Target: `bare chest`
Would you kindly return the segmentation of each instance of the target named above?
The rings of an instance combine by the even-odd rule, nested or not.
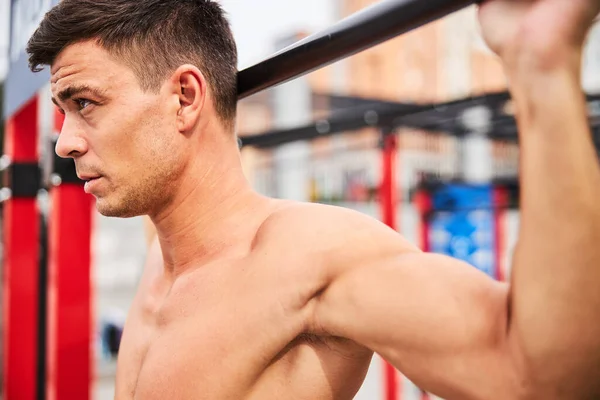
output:
[[[203,313],[193,320],[179,320],[151,332],[140,333],[139,340],[134,341],[129,348],[123,348],[124,386],[128,388],[129,396],[123,398],[148,399],[209,398],[214,399],[239,398],[250,389],[255,381],[269,366],[282,346],[284,332],[276,333],[261,330],[261,326],[266,329],[274,327],[273,323],[267,319],[254,318],[254,323],[250,322],[246,313],[241,310],[225,310],[219,307]]]
[[[363,351],[355,352],[343,343],[332,345],[321,339],[304,335],[306,312],[302,298],[292,283],[287,288],[285,282],[276,282],[268,278],[249,275],[243,279],[221,281],[222,277],[212,275],[209,280],[193,279],[173,288],[155,313],[142,309],[133,311],[124,335],[120,353],[117,381],[117,400],[144,399],[274,399],[279,398],[302,399],[331,399],[331,380],[347,381],[349,373],[358,384],[362,381],[370,356]],[[323,375],[323,363],[330,365],[329,374],[335,377]],[[339,393],[349,390],[347,385]]]

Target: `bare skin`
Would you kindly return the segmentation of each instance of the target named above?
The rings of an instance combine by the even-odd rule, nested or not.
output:
[[[52,66],[54,98],[67,117],[57,148],[58,155],[74,158],[81,177],[102,177],[85,188],[96,197],[99,211],[111,216],[149,215],[156,230],[144,274],[127,321],[119,357],[116,399],[352,399],[363,381],[373,352],[377,352],[424,389],[446,399],[591,399],[600,397],[600,319],[600,268],[600,208],[600,171],[590,138],[579,77],[584,36],[600,8],[598,0],[489,0],[480,9],[484,37],[504,62],[517,110],[522,146],[522,224],[511,285],[494,282],[469,266],[444,256],[425,254],[379,222],[347,209],[266,199],[252,191],[243,175],[235,139],[217,118],[208,85],[197,67],[181,65],[155,94],[142,92],[130,70],[91,41],[72,45],[63,51]],[[58,94],[69,87],[83,84],[103,90],[101,95],[83,91],[76,102]]]

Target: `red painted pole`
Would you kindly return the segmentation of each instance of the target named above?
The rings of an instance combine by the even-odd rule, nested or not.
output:
[[[425,252],[430,251],[431,247],[429,236],[429,229],[428,215],[431,210],[431,196],[426,189],[420,189],[417,193],[415,199],[416,206],[421,215],[419,228],[420,248]],[[429,394],[425,391],[421,391],[421,400],[430,400]]]
[[[92,198],[84,193],[81,183],[64,182],[51,190],[52,206],[49,221],[49,291],[48,313],[49,319],[48,330],[49,334],[48,351],[48,400],[85,400],[91,398],[92,368],[92,321],[91,256]],[[55,125],[57,133],[62,128],[63,116],[56,112]]]
[[[4,249],[5,253],[4,274],[4,322],[3,358],[4,356],[3,395],[4,400],[35,400],[37,387],[36,376],[38,356],[38,346],[39,310],[38,303],[39,273],[39,212],[35,197],[29,198],[10,198],[4,205]],[[6,127],[5,154],[10,157],[13,163],[38,163],[37,137],[38,105],[36,96],[8,120]]]
[[[397,151],[397,141],[395,135],[384,135],[383,142],[383,167],[382,182],[380,194],[381,209],[382,219],[385,224],[394,229],[397,229],[397,197],[396,184],[395,180],[396,176],[395,172]]]
[[[395,171],[396,167],[397,147],[397,143],[396,136],[387,132],[382,132],[382,180],[379,197],[382,220],[385,224],[394,229],[397,229],[397,205],[396,176]],[[397,370],[393,366],[386,362],[384,366],[385,392],[385,400],[398,400],[398,394],[400,387]]]
[[[419,238],[420,242],[420,246],[421,250],[425,252],[430,252],[431,248],[429,236],[429,228],[428,215],[431,211],[431,196],[429,192],[425,189],[419,189],[415,196],[415,203],[416,207],[420,214]]]

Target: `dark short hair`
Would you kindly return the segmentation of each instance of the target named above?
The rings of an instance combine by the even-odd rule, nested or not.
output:
[[[44,65],[51,65],[60,53],[69,45],[86,40],[97,40],[99,45],[130,67],[134,72],[144,90],[157,91],[169,74],[182,64],[192,64],[198,67],[205,76],[215,99],[215,109],[226,124],[232,123],[235,117],[237,101],[237,48],[228,22],[222,7],[214,0],[63,0],[49,11],[29,41],[27,49],[31,71],[40,71]]]

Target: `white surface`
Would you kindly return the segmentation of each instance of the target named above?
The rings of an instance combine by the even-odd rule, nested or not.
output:
[[[9,30],[9,3],[10,0],[0,0],[0,80],[3,80],[7,72],[8,64],[7,65]]]
[[[324,28],[330,25],[337,19],[336,6],[337,0],[307,0],[297,1],[265,0],[220,0],[227,13],[238,45],[240,68],[244,68],[262,60],[273,52],[273,41],[292,32],[299,31],[313,32]]]

